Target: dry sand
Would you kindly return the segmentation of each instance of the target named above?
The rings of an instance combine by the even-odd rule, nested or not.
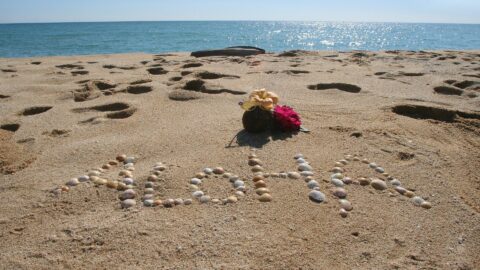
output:
[[[0,169],[0,267],[4,269],[377,269],[478,269],[480,262],[480,96],[480,55],[478,51],[401,52],[291,52],[280,55],[270,54],[246,58],[228,57],[192,58],[185,53],[166,55],[135,54],[11,59],[0,59]],[[316,176],[328,201],[318,205],[308,200],[308,189],[303,181],[267,179],[274,200],[269,203],[258,202],[251,180],[247,181],[247,195],[234,205],[195,204],[188,206],[147,208],[138,203],[134,209],[120,210],[117,192],[104,187],[82,184],[59,196],[51,195],[50,190],[124,153],[138,157],[134,176],[140,184],[144,182],[153,164],[160,160],[169,166],[156,194],[162,198],[191,198],[188,180],[205,166],[220,166],[247,179],[252,175],[246,159],[252,147],[258,148],[257,154],[269,172],[295,171],[294,154],[302,152],[317,172]],[[429,210],[414,206],[410,200],[390,189],[383,192],[356,185],[347,185],[348,197],[354,207],[348,218],[341,218],[328,181],[333,164],[348,154],[355,154],[378,163],[410,189],[433,204]],[[301,114],[304,125],[312,132],[288,136],[249,135],[241,132],[242,111],[238,105],[252,89],[264,87],[279,94],[281,103],[294,107]],[[205,181],[203,189],[213,197],[225,197],[233,193],[227,180],[211,178]],[[347,175],[351,177],[380,177],[364,164],[347,165]],[[112,169],[105,176],[115,178],[119,169]]]

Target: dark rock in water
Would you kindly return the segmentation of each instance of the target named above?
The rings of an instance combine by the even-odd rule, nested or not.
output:
[[[196,51],[191,53],[191,56],[198,57],[219,56],[248,56],[252,55],[265,54],[265,50],[264,50],[260,48],[248,46],[237,46],[233,47],[229,47],[222,49],[212,50]]]
[[[273,124],[273,116],[270,111],[264,110],[257,106],[253,110],[245,112],[242,119],[243,125],[245,130],[252,133],[259,133],[271,129]]]

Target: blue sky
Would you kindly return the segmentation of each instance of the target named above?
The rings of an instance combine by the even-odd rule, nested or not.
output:
[[[97,21],[145,21],[168,20],[291,20],[385,22],[436,22],[459,23],[480,23],[480,0],[333,0],[327,1],[317,0],[175,0],[0,0],[0,23],[23,22],[56,22]]]

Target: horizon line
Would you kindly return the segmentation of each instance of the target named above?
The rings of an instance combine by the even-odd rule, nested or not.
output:
[[[0,25],[27,24],[42,24],[83,23],[120,23],[124,22],[128,23],[141,22],[311,22],[334,23],[385,23],[408,24],[450,24],[473,25],[479,25],[480,22],[476,23],[472,22],[413,22],[391,21],[352,21],[344,20],[346,21],[338,20],[327,21],[317,20],[264,20],[250,19],[235,20],[213,19],[174,19],[170,20],[136,20],[110,21],[106,20],[104,21],[100,20],[96,21],[59,21],[37,22],[0,22]]]

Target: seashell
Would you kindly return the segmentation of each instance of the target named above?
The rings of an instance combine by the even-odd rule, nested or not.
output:
[[[190,181],[191,184],[195,185],[199,185],[203,182],[199,179],[197,178],[192,178]]]
[[[126,185],[132,185],[134,184],[134,180],[131,178],[127,178],[129,177],[123,179],[123,183]]]
[[[117,189],[118,187],[118,181],[108,180],[107,179],[106,185],[108,188]]]
[[[119,195],[119,199],[123,201],[123,200],[130,199],[134,199],[136,196],[136,192],[132,189],[128,189],[124,191]]]
[[[373,163],[369,163],[369,167],[373,169],[377,168],[378,166],[376,163],[372,162]]]
[[[401,186],[401,182],[399,180],[395,179],[393,179],[390,183],[391,185],[396,186]]]
[[[170,208],[174,206],[175,204],[174,200],[172,199],[167,199],[163,201],[163,206],[167,208]]]
[[[203,172],[207,175],[209,175],[213,173],[213,170],[210,168],[204,168]]]
[[[424,199],[418,196],[414,196],[412,199],[413,204],[416,206],[421,206],[425,201]]]
[[[126,190],[127,188],[128,190],[129,185],[124,184],[126,183],[120,182],[119,182],[117,186],[117,190],[122,191]]]
[[[184,205],[191,205],[192,204],[192,200],[190,199],[185,199],[184,201]]]
[[[395,190],[399,193],[403,195],[408,191],[404,188],[400,186],[395,186],[394,189]]]
[[[340,173],[335,173],[331,175],[331,179],[342,179],[344,178],[342,174]]]
[[[266,193],[270,193],[269,189],[262,187],[264,188],[259,188],[255,190],[256,194],[261,195],[265,194]]]
[[[197,198],[199,198],[203,196],[204,196],[204,192],[200,190],[193,192],[192,195],[193,196]]]
[[[143,201],[144,205],[144,206],[149,207],[153,207],[154,205],[154,200],[150,199],[145,200]]]
[[[135,163],[136,159],[135,161],[135,157],[131,156],[126,158],[125,157],[124,163],[126,164],[131,163],[131,164]]]
[[[260,181],[255,182],[255,188],[263,188],[267,187],[266,183],[262,180],[258,180]]]
[[[150,175],[147,179],[147,181],[154,182],[158,181],[158,176],[154,175]]]
[[[422,202],[420,206],[423,208],[428,209],[430,209],[432,206],[430,202],[426,201],[425,201],[423,202]]]
[[[360,161],[360,158],[356,157],[353,157],[353,161]]]
[[[157,206],[159,206],[163,204],[163,201],[159,199],[158,199],[154,201],[154,205]]]
[[[124,208],[130,208],[136,205],[136,201],[132,199],[126,199],[122,201],[121,202],[121,207]]]
[[[174,204],[177,205],[183,205],[184,204],[184,200],[180,198],[176,198],[178,199],[174,199]]]
[[[344,177],[342,180],[344,183],[348,185],[353,183],[353,180],[349,177]]]
[[[204,195],[199,198],[200,203],[207,203],[211,201],[211,200],[210,196],[206,195]]]
[[[198,172],[200,173],[196,173],[195,178],[202,179],[206,177],[206,174],[203,172]]]
[[[81,182],[86,182],[90,180],[90,177],[88,175],[85,175],[78,177],[78,181]]]
[[[248,158],[250,159],[257,158],[257,155],[254,153],[250,153],[252,154],[249,154]]]
[[[108,164],[104,164],[103,166],[102,164],[102,169],[109,170],[111,167],[112,166]]]
[[[295,155],[294,158],[295,159],[304,158],[303,154],[299,153]]]
[[[67,181],[66,185],[69,186],[75,186],[79,184],[79,180],[77,178],[73,178],[71,179],[68,181]]]
[[[245,192],[246,190],[245,186],[240,186],[234,189],[237,191]]]
[[[284,179],[288,177],[288,174],[286,173],[279,173],[279,177]]]
[[[156,191],[152,188],[145,188],[144,191],[145,194],[154,194],[155,192]]]
[[[415,193],[409,190],[407,190],[404,195],[407,197],[411,198],[415,196]]]
[[[340,167],[336,167],[332,168],[331,172],[336,173],[343,173],[344,171],[344,169]]]
[[[227,198],[227,202],[230,203],[236,203],[238,200],[239,199],[235,196],[230,196]]]
[[[251,172],[262,172],[264,171],[263,167],[260,166],[260,165],[257,165],[253,166],[251,170],[253,171]]]
[[[344,218],[348,217],[348,212],[344,209],[343,208],[339,210],[339,213],[342,218]]]
[[[293,179],[300,179],[301,177],[301,175],[297,172],[288,172],[287,174],[288,178]]]
[[[344,182],[341,180],[336,178],[332,178],[331,181],[332,184],[337,187],[342,187],[344,186]]]
[[[107,180],[102,178],[95,178],[95,180],[93,180],[93,183],[97,185],[105,185],[107,182]]]
[[[309,192],[309,199],[314,202],[320,203],[324,201],[325,201],[325,196],[322,192],[315,190],[313,190]]]
[[[258,182],[256,181],[264,180],[264,177],[262,176],[254,176],[252,180],[254,181],[252,182]]]
[[[118,161],[114,160],[110,160],[109,162],[108,160],[108,164],[111,166],[117,166],[118,165]]]
[[[124,162],[127,157],[125,154],[119,154],[121,155],[117,155],[116,160],[120,162]]]
[[[237,180],[240,180],[240,177],[237,175],[232,175],[229,179],[230,182],[233,183]]]
[[[101,172],[96,170],[92,170],[88,172],[87,175],[91,177],[92,176],[97,176],[97,177],[101,175]]]
[[[244,186],[245,185],[243,181],[241,180],[236,180],[233,185],[234,185],[235,188],[237,188],[241,186]]]
[[[249,159],[248,164],[250,166],[257,166],[255,165],[261,166],[263,165],[261,161],[260,160],[256,158],[251,158],[253,159]]]
[[[228,179],[232,176],[232,174],[227,172],[223,174],[222,177]]]
[[[343,159],[338,162],[344,165],[347,165],[348,163],[348,161],[344,159]]]
[[[307,184],[307,186],[309,189],[313,189],[317,187],[319,187],[319,183],[318,182],[314,180],[310,180]]]
[[[345,211],[350,211],[354,208],[353,207],[349,201],[345,199],[341,199],[339,200],[340,206],[341,208],[347,210]]]
[[[377,190],[383,190],[387,189],[387,184],[383,181],[379,179],[373,179],[370,184],[371,184],[372,187]]]
[[[311,171],[303,171],[299,173],[301,174],[300,175],[304,177],[312,176],[315,174]]]
[[[273,198],[272,197],[269,193],[265,193],[263,194],[260,196],[259,196],[258,200],[261,202],[271,202]]]
[[[363,177],[358,179],[360,185],[365,186],[370,185],[371,180]]]
[[[296,158],[296,163],[299,164],[304,164],[302,163],[308,164],[308,162],[303,158],[298,158],[297,160]]]
[[[215,167],[217,168],[213,169],[213,173],[216,174],[220,175],[221,174],[225,173],[224,169],[221,167]]]
[[[384,173],[385,172],[384,168],[380,167],[376,167],[375,170],[376,172],[380,173]]]
[[[154,199],[154,195],[152,194],[145,194],[142,198],[142,200],[153,200]]]
[[[235,195],[239,197],[241,197],[245,196],[245,193],[241,191],[235,191]]]
[[[300,164],[297,169],[302,172],[305,171],[312,171],[313,169],[310,165],[303,163],[304,164]]]
[[[339,199],[344,199],[347,195],[347,193],[345,189],[341,188],[335,188],[332,192],[332,194],[336,197],[341,198]]]

